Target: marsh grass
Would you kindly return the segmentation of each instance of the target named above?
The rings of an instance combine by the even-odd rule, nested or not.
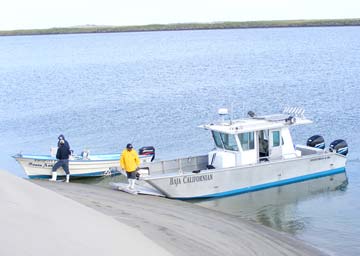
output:
[[[200,23],[188,23],[166,24],[155,24],[136,26],[102,26],[90,25],[70,27],[41,29],[18,30],[0,31],[0,36],[29,35],[38,35],[61,34],[95,33],[104,33],[127,32],[159,31],[193,30],[220,29],[233,29],[256,28],[268,28],[291,27],[309,27],[332,26],[360,26],[360,19],[324,19],[322,20],[285,20],[263,21],[228,22]]]

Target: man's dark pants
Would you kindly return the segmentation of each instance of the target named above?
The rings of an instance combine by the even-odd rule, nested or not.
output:
[[[69,174],[69,160],[67,159],[61,159],[63,160],[58,160],[54,166],[53,165],[52,172],[56,172],[57,169],[61,167],[63,168],[66,174]]]

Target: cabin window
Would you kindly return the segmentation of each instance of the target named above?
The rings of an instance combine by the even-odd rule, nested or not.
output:
[[[236,142],[235,135],[230,134],[220,133],[224,146],[225,149],[234,151],[238,151],[238,147]]]
[[[280,131],[272,131],[273,141],[273,143],[272,147],[276,147],[280,146]]]
[[[244,151],[249,150],[255,149],[254,148],[254,132],[247,132],[249,133],[244,133],[238,134],[239,139],[241,144],[241,146]]]
[[[216,145],[216,147],[221,148],[223,148],[223,145],[221,137],[219,132],[213,131],[212,132],[212,136],[213,134],[214,141]]]
[[[222,133],[214,131],[212,131],[212,133],[216,146],[216,147],[221,148],[225,148],[223,149],[234,151],[238,151],[238,148],[237,143],[235,137],[235,135]]]

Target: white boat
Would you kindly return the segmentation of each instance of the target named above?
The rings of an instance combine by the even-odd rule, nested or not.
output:
[[[342,140],[336,140],[330,144],[330,149],[325,149],[325,144],[322,136],[318,135],[309,138],[306,145],[298,145],[294,146],[290,130],[293,126],[309,124],[313,122],[306,118],[302,109],[298,108],[287,108],[280,114],[257,116],[250,110],[249,117],[237,120],[223,120],[217,123],[213,123],[199,126],[210,131],[216,148],[205,155],[172,160],[143,163],[141,167],[142,174],[138,185],[147,186],[154,188],[168,198],[186,199],[219,197],[254,191],[327,176],[345,172],[346,155],[348,150],[346,142]],[[228,113],[226,109],[222,109],[218,112],[223,116]]]
[[[119,165],[120,153],[106,154],[89,154],[88,151],[84,151],[81,155],[71,155],[69,161],[70,178],[98,177],[103,176],[108,176],[120,174],[118,169]],[[22,153],[13,156],[22,167],[27,175],[31,179],[40,178],[47,179],[51,177],[52,167],[57,161],[54,154],[48,155],[37,155],[21,154]],[[143,147],[139,149],[139,157],[141,162],[151,162],[155,156],[155,149],[152,147]],[[65,177],[65,171],[60,167],[57,171],[60,178]]]

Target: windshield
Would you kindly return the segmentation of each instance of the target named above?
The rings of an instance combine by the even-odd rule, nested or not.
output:
[[[216,147],[221,148],[225,148],[223,149],[234,151],[238,151],[238,146],[236,140],[235,135],[222,133],[216,131],[212,131],[212,133]]]

